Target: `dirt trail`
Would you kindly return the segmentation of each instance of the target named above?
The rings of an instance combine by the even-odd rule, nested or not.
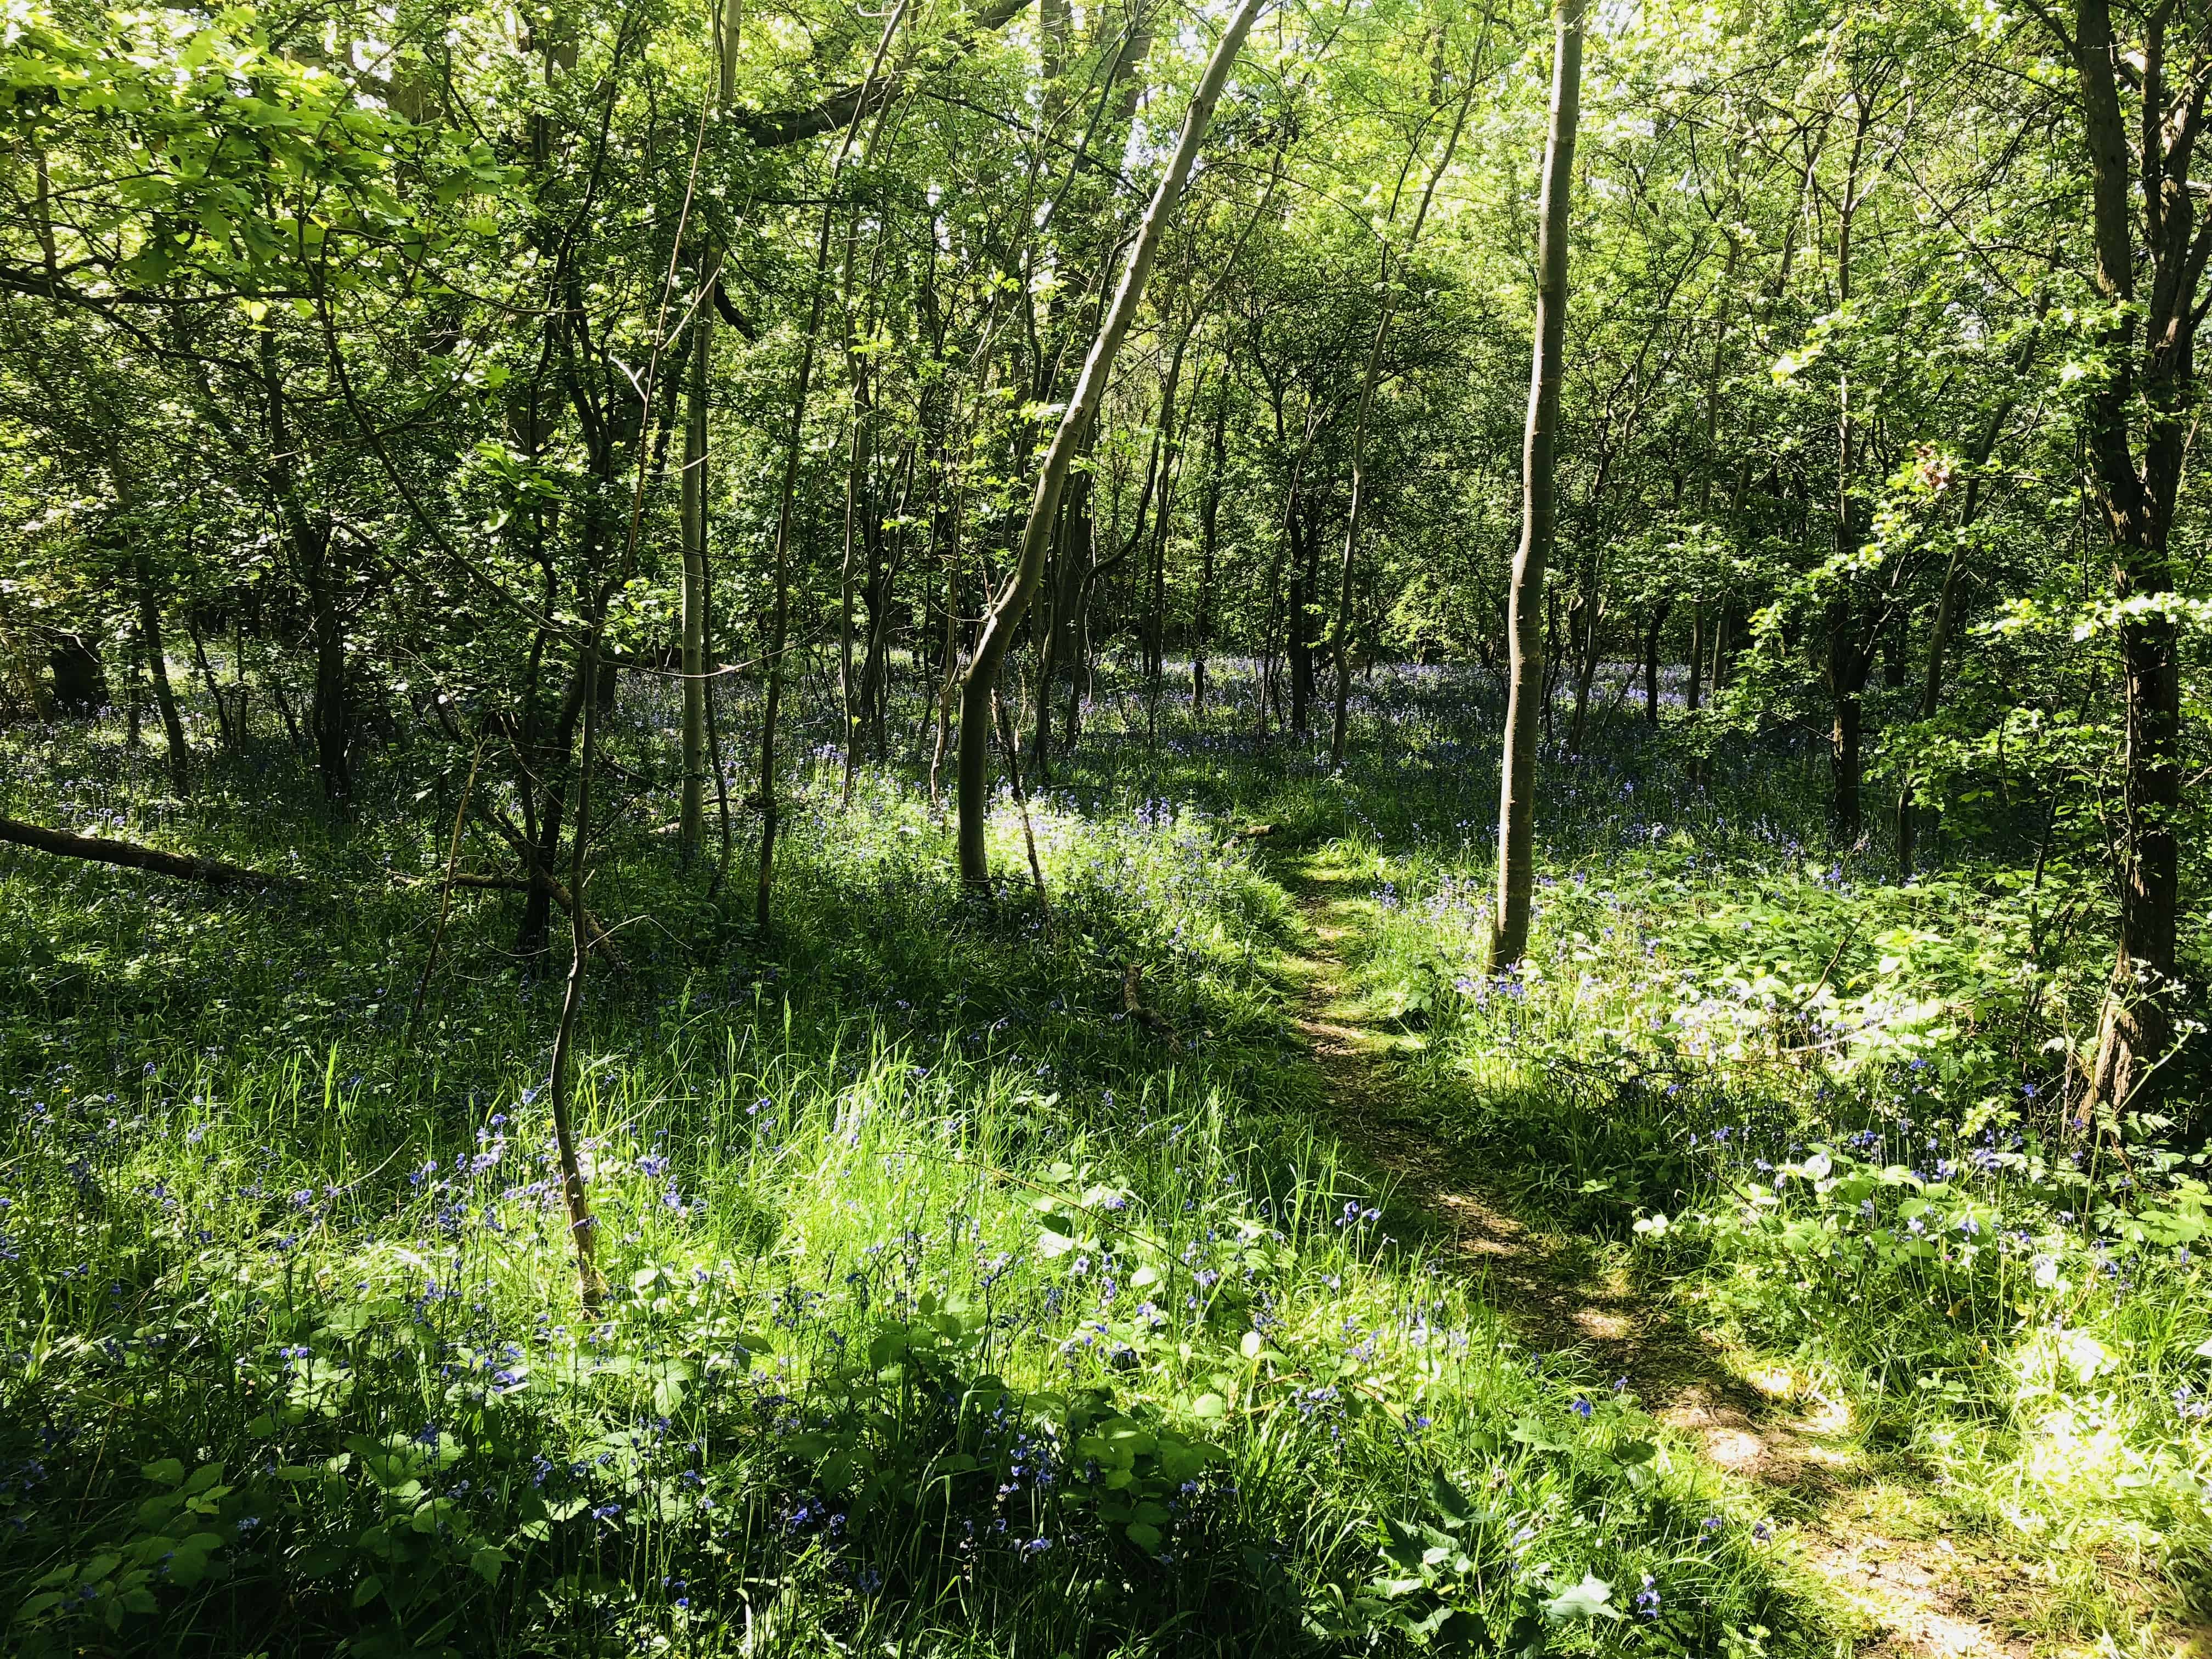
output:
[[[1486,1298],[1537,1351],[1577,1351],[1601,1372],[1621,1377],[1656,1419],[1697,1438],[1714,1463],[1769,1491],[1804,1560],[1865,1618],[1870,1633],[1852,1650],[1858,1659],[2033,1659],[2082,1650],[2027,1639],[2024,1615],[2047,1596],[2022,1563],[1984,1553],[1976,1540],[1945,1537],[1919,1504],[1861,1464],[1844,1406],[1801,1396],[1787,1376],[1740,1376],[1716,1346],[1632,1286],[1621,1265],[1590,1244],[1527,1226],[1463,1170],[1401,1095],[1389,1065],[1393,1042],[1360,1009],[1343,955],[1362,899],[1312,862],[1284,860],[1280,875],[1304,912],[1312,945],[1288,964],[1298,988],[1294,1018],[1327,1081],[1330,1107],[1351,1146],[1395,1185],[1395,1201],[1422,1217],[1438,1258],[1476,1275]]]

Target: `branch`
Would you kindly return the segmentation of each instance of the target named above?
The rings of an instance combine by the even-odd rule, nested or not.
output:
[[[2056,39],[2071,61],[2075,56],[2075,42],[2057,16],[2039,0],[2023,0],[2024,8],[2036,17]]]
[[[292,891],[303,891],[308,884],[297,878],[262,872],[204,856],[173,854],[132,842],[83,836],[10,818],[0,817],[0,843],[17,844],[56,855],[133,868],[220,886],[252,886]]]
[[[872,89],[866,82],[842,88],[811,106],[798,109],[748,113],[736,117],[733,125],[762,149],[786,147],[847,127],[862,112],[864,97],[871,106],[896,96],[907,71],[903,67],[876,81]],[[944,44],[958,46],[981,33],[996,32],[1027,9],[1031,0],[993,0],[968,26],[946,37]]]

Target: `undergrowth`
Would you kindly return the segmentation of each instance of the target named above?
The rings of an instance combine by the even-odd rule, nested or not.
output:
[[[1739,1654],[1829,1651],[1829,1620],[1778,1553],[1765,1511],[1572,1357],[1531,1353],[1456,1280],[1382,1234],[1379,1194],[1315,1126],[1317,1079],[1287,1029],[1276,964],[1293,919],[1243,821],[1272,803],[1293,836],[1339,834],[1364,811],[1358,786],[1172,731],[1143,787],[1130,787],[1143,728],[1102,705],[1091,742],[1036,811],[1050,908],[1018,884],[988,900],[962,894],[924,790],[894,770],[865,775],[850,806],[829,763],[802,768],[771,936],[731,923],[654,836],[619,830],[593,882],[629,969],[594,979],[579,1108],[609,1303],[582,1313],[540,1091],[564,963],[510,957],[511,899],[464,892],[419,1006],[442,848],[414,814],[368,810],[334,823],[305,803],[250,826],[252,848],[286,845],[307,896],[255,901],[22,853],[0,862],[9,1111],[0,1148],[0,1607],[11,1650],[38,1653],[1147,1653],[1383,1650]],[[240,857],[249,830],[219,777],[190,805],[167,801],[113,723],[16,733],[9,811]],[[641,691],[614,752],[651,786],[627,822],[665,816],[665,710]],[[435,793],[447,756],[398,750],[364,801]],[[1001,869],[1026,867],[1011,803],[994,826]],[[272,746],[228,763],[281,769]]]
[[[2056,1586],[2053,1626],[2074,1637],[2125,1638],[2129,1611],[2109,1593],[2112,1573],[2150,1575],[2169,1610],[2204,1609],[2212,1589],[2212,1307],[2206,1299],[2207,1171],[2190,1126],[2166,1116],[2086,1109],[2080,1083],[2107,966],[2099,878],[2089,867],[1966,854],[1898,882],[1877,846],[1838,856],[1775,827],[1812,818],[1787,800],[1797,769],[1777,755],[1762,779],[1722,777],[1696,787],[1655,743],[1641,771],[1631,755],[1571,765],[1579,799],[1553,799],[1530,957],[1515,975],[1486,975],[1494,844],[1482,829],[1413,837],[1354,834],[1325,849],[1336,875],[1360,893],[1357,981],[1371,1014],[1397,1032],[1403,1079],[1436,1132],[1526,1212],[1616,1242],[1651,1304],[1733,1343],[1742,1370],[1790,1374],[1802,1392],[1844,1408],[1862,1470],[1913,1473],[1934,1482],[1949,1514],[2045,1565]]]

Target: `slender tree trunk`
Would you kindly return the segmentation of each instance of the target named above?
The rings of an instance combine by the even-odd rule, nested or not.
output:
[[[1984,501],[1983,474],[2013,410],[2014,400],[2007,396],[1992,413],[1970,459],[1973,470],[1967,480],[1957,529],[1934,616],[1917,715],[1923,722],[1932,720],[1939,708],[1948,647],[1955,625],[1958,595],[1972,529]],[[1899,877],[1909,878],[1915,869],[1920,811],[1916,798],[1916,778],[1907,770],[1900,787],[1895,826]],[[2032,362],[2037,343],[2036,331],[2030,330],[2022,343],[2017,368],[2024,374]],[[2047,311],[2048,295],[2038,297],[2036,313],[2039,324]]]
[[[714,317],[712,307],[702,304],[696,313],[687,380],[681,502],[682,563],[680,601],[681,745],[683,776],[679,823],[679,853],[686,865],[697,858],[703,842],[704,787],[708,765],[706,533],[708,438],[708,391]]]
[[[757,803],[762,817],[755,908],[755,927],[765,932],[771,921],[775,856],[781,824],[781,805],[777,796],[777,740],[788,639],[791,547],[797,483],[802,457],[804,422],[825,301],[825,278],[837,204],[837,185],[885,58],[907,12],[908,0],[897,0],[890,13],[830,169],[811,275],[810,311],[787,429],[773,554],[772,595],[766,650],[763,708],[757,781]]]
[[[1351,642],[1356,557],[1366,495],[1366,451],[1370,413],[1385,346],[1397,307],[1397,291],[1392,283],[1390,246],[1385,236],[1381,258],[1382,305],[1364,366],[1355,412],[1351,499],[1341,562],[1333,642],[1336,675],[1331,743],[1331,767],[1341,769],[1346,745],[1352,655]],[[1401,262],[1411,258],[1440,179],[1452,161],[1475,90],[1481,83],[1479,70],[1488,33],[1488,18],[1443,152],[1426,181]]]
[[[140,636],[163,730],[166,747],[165,759],[172,793],[181,799],[189,795],[189,749],[167,666],[159,603],[149,561],[142,554],[135,562]]]
[[[1568,282],[1568,228],[1586,0],[1555,0],[1554,68],[1542,178],[1538,254],[1539,283],[1530,393],[1524,440],[1522,534],[1514,562],[1510,607],[1510,678],[1500,787],[1498,886],[1486,971],[1499,975],[1517,965],[1527,947],[1533,884],[1533,834],[1538,709],[1544,683],[1540,623],[1545,574],[1554,535],[1556,504],[1555,452]]]
[[[1194,717],[1202,714],[1206,694],[1207,659],[1212,624],[1218,510],[1222,477],[1225,459],[1225,428],[1229,380],[1226,363],[1217,392],[1210,434],[1207,477],[1200,504],[1200,565],[1194,622],[1192,712]]]
[[[1647,724],[1656,729],[1661,725],[1659,695],[1662,632],[1672,605],[1663,599],[1656,605],[1646,633],[1644,647],[1645,716]]]
[[[311,568],[307,582],[315,646],[313,690],[310,721],[324,794],[330,802],[343,802],[351,796],[350,741],[352,724],[349,665],[346,651],[343,623],[328,567],[330,556],[327,538],[319,532],[310,532],[322,550]]]
[[[1310,627],[1310,579],[1313,562],[1312,550],[1315,532],[1300,516],[1293,530],[1293,564],[1290,575],[1285,620],[1287,665],[1290,678],[1290,731],[1296,736],[1304,737],[1309,728],[1309,708],[1314,677]]]
[[[586,893],[587,841],[590,830],[591,783],[595,758],[599,711],[597,696],[586,694],[582,710],[583,731],[569,879],[572,957],[550,1068],[549,1103],[583,1305],[594,1312],[604,1300],[607,1285],[596,1261],[596,1220],[591,1211],[578,1155],[573,1118],[574,1052],[592,944]],[[594,616],[578,672],[585,685],[592,685],[598,678],[601,617]]]
[[[1825,676],[1832,703],[1832,821],[1838,844],[1848,848],[1861,835],[1863,694],[1874,660],[1875,641],[1861,636],[1867,625],[1852,599],[1847,576],[1838,575],[1837,592],[1826,609],[1827,644]],[[1839,374],[1837,425],[1837,479],[1833,520],[1834,545],[1839,570],[1847,570],[1859,547],[1859,516],[1854,497],[1857,455],[1850,366],[1846,361]],[[1862,91],[1855,92],[1858,112],[1838,215],[1837,280],[1839,305],[1848,307],[1853,295],[1851,233],[1859,201],[1858,171],[1873,115],[1873,99]]]
[[[993,725],[992,699],[999,668],[1040,580],[1070,462],[1095,411],[1144,291],[1167,221],[1175,209],[1232,64],[1265,0],[1243,0],[1224,28],[1189,106],[1175,152],[1150,204],[1127,260],[1121,282],[1045,457],[1012,574],[985,618],[975,654],[962,684],[961,732],[957,761],[958,859],[961,878],[970,888],[988,888],[989,875],[985,836],[988,756]]]
[[[1601,598],[1601,573],[1594,562],[1590,586],[1584,605],[1587,618],[1577,672],[1575,702],[1570,726],[1569,752],[1578,757],[1583,751],[1587,734],[1587,720],[1592,685],[1601,657],[1604,611]]]
[[[1701,600],[1692,603],[1685,703],[1689,713],[1695,714],[1700,709],[1705,638],[1705,604]]]

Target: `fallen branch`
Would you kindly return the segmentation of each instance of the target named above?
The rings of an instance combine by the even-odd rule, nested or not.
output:
[[[27,847],[55,855],[112,865],[222,886],[256,886],[270,890],[304,890],[308,884],[300,878],[263,872],[202,855],[173,854],[132,842],[82,836],[0,817],[0,842]]]

